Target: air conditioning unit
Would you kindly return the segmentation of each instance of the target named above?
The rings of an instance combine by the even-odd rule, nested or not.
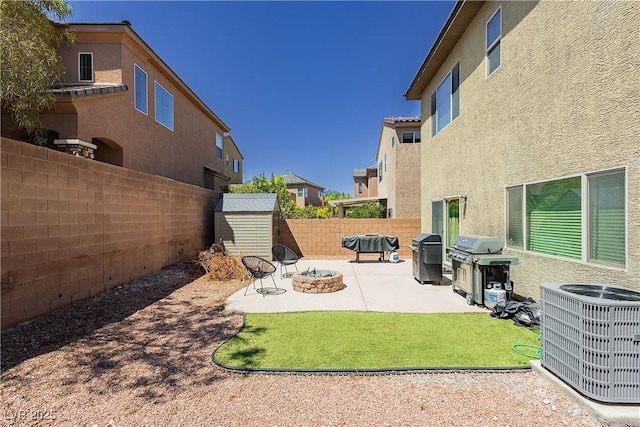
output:
[[[611,403],[640,403],[640,292],[622,287],[594,284],[541,284],[541,365],[581,393],[595,400]]]

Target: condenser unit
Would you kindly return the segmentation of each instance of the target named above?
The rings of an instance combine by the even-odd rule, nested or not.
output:
[[[599,401],[611,403],[640,403],[640,292],[622,287],[594,284],[542,284],[541,289],[541,365],[584,395]]]

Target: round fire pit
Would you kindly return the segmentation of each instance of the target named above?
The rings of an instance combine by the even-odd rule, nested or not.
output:
[[[319,270],[313,269],[294,274],[292,281],[292,286],[295,291],[306,293],[329,293],[338,291],[343,288],[343,276],[340,272],[328,270]]]

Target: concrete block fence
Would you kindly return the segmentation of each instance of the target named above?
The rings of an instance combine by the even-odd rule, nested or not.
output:
[[[380,234],[397,236],[400,244],[399,256],[409,260],[413,253],[409,247],[413,238],[421,233],[420,219],[343,219],[318,220],[312,219],[288,219],[280,221],[280,242],[294,249],[299,255],[316,258],[325,256],[347,258],[355,258],[355,252],[341,247],[342,237],[358,234]],[[375,258],[375,254],[362,254],[361,259]]]
[[[151,273],[178,261],[193,258],[210,243],[213,235],[213,209],[221,194],[203,188],[87,159],[13,140],[1,138],[1,325],[3,329]]]

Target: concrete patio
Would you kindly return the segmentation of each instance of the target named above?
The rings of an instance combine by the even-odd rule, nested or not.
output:
[[[412,313],[459,312],[483,312],[489,314],[489,310],[483,307],[467,305],[464,297],[452,291],[449,279],[445,277],[445,284],[437,285],[429,283],[421,284],[413,278],[411,260],[401,260],[396,263],[364,259],[359,264],[351,260],[329,260],[301,259],[297,264],[299,272],[311,269],[333,270],[342,273],[345,287],[340,291],[324,294],[311,294],[298,292],[292,289],[292,278],[281,279],[279,266],[274,277],[277,287],[284,289],[285,293],[261,295],[250,285],[245,296],[245,289],[238,291],[226,300],[225,308],[233,311],[263,313],[326,310],[343,310]],[[274,288],[274,284],[269,277],[262,280],[265,288]],[[256,281],[256,289],[260,289],[260,282]],[[295,268],[290,266],[289,271],[295,272]]]

